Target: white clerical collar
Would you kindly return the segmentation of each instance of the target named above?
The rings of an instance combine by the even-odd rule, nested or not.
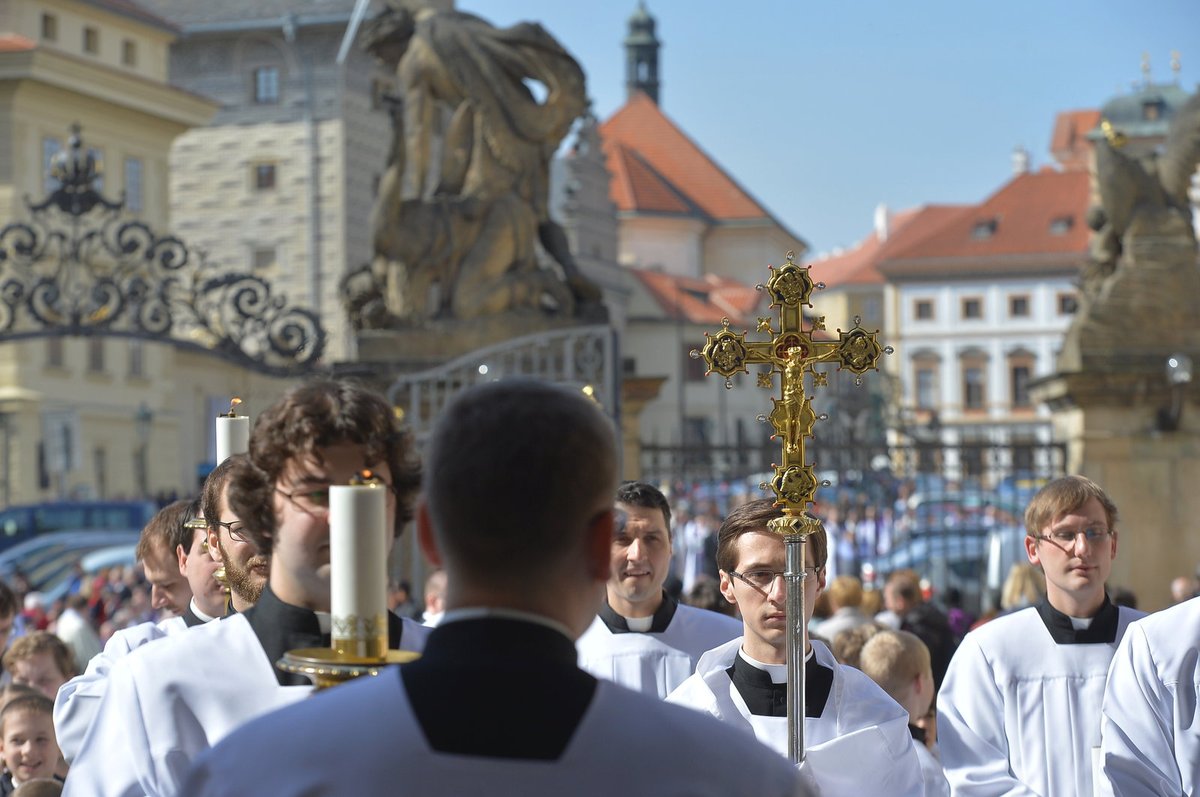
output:
[[[205,613],[199,609],[194,596],[190,603],[190,611],[203,623],[208,623],[216,618]]]
[[[465,607],[446,611],[437,626],[441,627],[453,622],[486,618],[499,619],[506,619],[532,623],[547,627],[563,635],[573,642],[577,637],[564,624],[543,615],[512,609],[493,607]]]
[[[755,668],[765,672],[771,677],[771,681],[776,684],[787,683],[787,664],[770,664],[758,661],[745,653],[744,649],[739,649],[738,654],[745,662]],[[805,659],[806,664],[810,662],[814,652],[810,649]]]
[[[627,617],[620,615],[626,622],[628,629],[632,632],[647,633],[651,628],[654,621],[654,616],[640,617]]]
[[[1070,621],[1074,630],[1084,630],[1090,627],[1094,618],[1089,617],[1087,618],[1081,618],[1067,615]]]
[[[317,618],[322,635],[323,634],[331,633],[331,628],[332,624],[331,619],[331,613],[316,611],[315,614]]]

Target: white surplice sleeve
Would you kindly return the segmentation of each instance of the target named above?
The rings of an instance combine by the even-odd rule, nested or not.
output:
[[[1103,776],[1098,788],[1101,795],[1163,797],[1184,797],[1185,791],[1176,748],[1180,719],[1176,714],[1175,696],[1165,683],[1142,623],[1132,623],[1122,640],[1111,664],[1102,710],[1102,756]],[[1189,723],[1196,718],[1196,703],[1193,689],[1191,702],[1192,715],[1184,719]],[[1180,639],[1179,646],[1188,644]]]
[[[968,634],[953,656],[938,696],[938,741],[946,777],[955,797],[1040,797],[1017,778],[1010,765],[1010,753],[1004,725],[1005,707],[992,664],[972,636]]]

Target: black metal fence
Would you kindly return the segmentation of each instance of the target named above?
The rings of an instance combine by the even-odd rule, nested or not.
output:
[[[815,513],[824,519],[830,539],[830,573],[859,575],[867,587],[879,586],[890,571],[910,567],[927,579],[936,601],[944,605],[957,604],[974,614],[998,605],[999,593],[1012,564],[1025,561],[1023,515],[1026,504],[1040,486],[1066,472],[1066,447],[1058,443],[910,443],[898,445],[814,444],[810,455],[818,480],[829,483],[818,489]],[[720,515],[744,500],[767,496],[758,485],[770,478],[773,461],[778,461],[778,445],[770,442],[757,446],[642,446],[642,479],[669,487],[673,500]]]

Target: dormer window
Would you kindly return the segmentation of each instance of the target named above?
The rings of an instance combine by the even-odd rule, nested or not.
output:
[[[992,218],[976,221],[972,229],[971,237],[978,240],[987,239],[991,237],[995,234],[998,223],[997,218]]]
[[[710,300],[710,293],[706,291],[689,288],[684,288],[683,292],[692,298],[704,303],[708,303]]]
[[[1060,216],[1051,220],[1049,227],[1050,234],[1055,235],[1065,235],[1070,231],[1073,225],[1073,216]]]
[[[1148,121],[1155,121],[1162,118],[1164,109],[1162,100],[1152,100],[1143,103],[1142,110],[1143,120]]]

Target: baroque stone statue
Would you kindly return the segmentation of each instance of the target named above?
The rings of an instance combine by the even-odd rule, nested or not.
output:
[[[393,139],[387,167],[380,183],[371,222],[375,255],[370,268],[350,275],[342,288],[354,323],[359,329],[422,325],[441,320],[468,320],[513,313],[562,317],[596,314],[600,293],[579,271],[569,251],[563,230],[548,216],[549,163],[560,142],[587,106],[584,74],[576,61],[540,25],[525,22],[500,30],[472,14],[422,7],[414,0],[391,0],[364,32],[367,50],[395,71],[399,92],[392,105]],[[528,83],[543,86],[546,96],[536,97]]]

